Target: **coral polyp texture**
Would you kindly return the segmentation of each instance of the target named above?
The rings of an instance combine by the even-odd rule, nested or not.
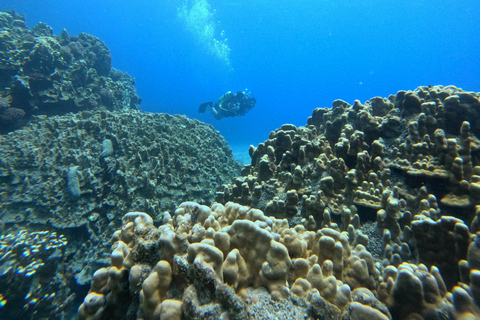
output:
[[[230,148],[221,135],[210,126],[184,116],[144,113],[137,111],[113,111],[99,110],[61,116],[41,117],[34,116],[28,126],[0,137],[0,217],[6,233],[15,235],[18,230],[36,231],[41,230],[64,235],[69,242],[62,256],[63,288],[70,293],[60,295],[71,307],[71,302],[68,298],[74,288],[89,281],[94,271],[109,262],[108,242],[111,234],[122,224],[121,220],[126,211],[144,211],[159,221],[166,210],[172,211],[183,201],[192,200],[208,205],[212,205],[215,195],[214,190],[240,173],[241,166],[234,159]],[[33,277],[26,277],[32,270],[21,264],[25,271],[21,274],[8,271],[0,280],[32,283]],[[48,286],[47,278],[40,278],[44,287]],[[35,313],[35,303],[26,312]],[[8,251],[3,251],[1,259],[6,259]],[[55,318],[53,312],[49,318]],[[33,290],[33,295],[40,292]]]
[[[96,109],[119,110],[138,109],[141,101],[134,87],[135,80],[127,74],[112,68],[110,51],[103,42],[94,36],[82,32],[77,36],[70,36],[65,29],[58,36],[53,34],[52,29],[44,23],[39,23],[30,30],[26,26],[24,16],[11,11],[2,11],[0,15],[0,75],[1,79],[0,92],[0,133],[5,133],[18,128],[27,123],[32,115],[59,115],[71,112]]]

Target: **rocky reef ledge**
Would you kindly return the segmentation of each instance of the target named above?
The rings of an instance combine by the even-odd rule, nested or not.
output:
[[[87,33],[81,33],[77,36],[70,36],[65,29],[58,36],[53,34],[52,29],[44,23],[39,23],[30,30],[26,26],[23,15],[10,11],[1,11],[0,16],[0,134],[12,131],[27,123],[33,115],[61,115],[71,112],[97,109],[114,110],[137,110],[141,101],[134,87],[135,81],[131,76],[112,67],[110,51],[100,39]]]

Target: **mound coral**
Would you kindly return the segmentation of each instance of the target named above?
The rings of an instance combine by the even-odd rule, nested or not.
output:
[[[324,227],[315,232],[306,230],[301,224],[290,228],[286,219],[265,216],[262,211],[229,202],[224,206],[218,203],[208,207],[192,202],[181,203],[174,215],[164,213],[162,226],[154,227],[152,218],[141,212],[127,213],[123,219],[123,227],[112,236],[111,267],[98,269],[93,278],[92,286],[78,312],[78,319],[127,318],[129,314],[136,314],[137,319],[248,319],[260,319],[267,317],[290,319],[295,318],[363,319],[367,317],[375,319],[460,319],[480,316],[477,300],[479,271],[477,267],[478,236],[471,238],[468,261],[461,263],[470,277],[457,285],[449,292],[438,267],[404,262],[397,266],[379,261],[361,244],[356,244],[354,224],[349,224],[346,232]],[[467,226],[465,232],[470,235]]]

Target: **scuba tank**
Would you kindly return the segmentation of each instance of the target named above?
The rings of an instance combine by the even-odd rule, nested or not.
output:
[[[228,100],[230,100],[234,95],[232,91],[228,91],[222,96],[218,99],[218,105],[222,110],[227,111],[229,110],[227,108],[226,110],[223,106],[222,108],[223,103],[227,102],[228,104]]]

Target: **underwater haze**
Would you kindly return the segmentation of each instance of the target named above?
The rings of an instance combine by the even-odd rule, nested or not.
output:
[[[476,0],[450,1],[403,0],[399,1],[366,0],[362,1],[332,0],[299,0],[295,1],[251,0],[148,0],[63,1],[3,0],[0,8],[25,13],[29,28],[41,21],[52,27],[56,35],[65,28],[71,36],[84,32],[97,36],[110,48],[114,67],[128,73],[136,79],[136,90],[143,100],[141,106],[144,111],[183,114],[211,124],[224,136],[234,150],[240,148],[246,154],[250,144],[256,145],[268,138],[269,132],[285,123],[305,125],[305,120],[315,107],[330,107],[334,99],[341,99],[351,103],[356,99],[363,102],[375,96],[385,97],[400,90],[411,90],[422,85],[453,84],[466,90],[480,91],[480,29],[478,25],[480,2]],[[198,106],[205,101],[215,101],[228,90],[238,91],[246,88],[254,94],[258,104],[246,116],[216,120],[211,113],[197,114]]]

